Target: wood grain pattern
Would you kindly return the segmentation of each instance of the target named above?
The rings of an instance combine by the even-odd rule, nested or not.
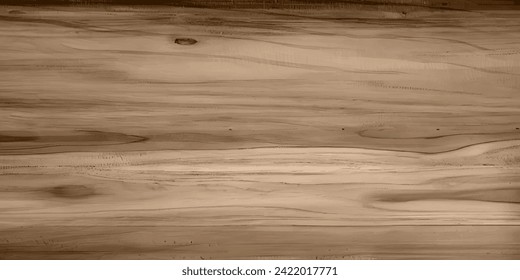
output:
[[[231,259],[281,258],[372,259],[520,259],[520,16],[516,11],[440,12],[417,11],[412,13],[341,11],[231,11],[161,7],[35,8],[0,7],[0,259]],[[196,45],[175,45],[175,38],[195,38]]]

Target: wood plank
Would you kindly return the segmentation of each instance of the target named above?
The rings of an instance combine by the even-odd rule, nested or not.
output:
[[[3,7],[0,11],[0,259],[255,259],[259,258],[348,259],[514,259],[520,258],[520,18],[516,11],[438,12],[417,11],[404,15],[396,12],[251,10],[235,11],[165,7],[53,7]],[[175,38],[194,38],[196,45],[175,45]]]

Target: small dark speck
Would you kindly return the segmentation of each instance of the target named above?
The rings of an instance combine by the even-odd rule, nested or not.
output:
[[[514,129],[519,130],[520,128],[516,127],[518,128],[516,128]]]
[[[435,130],[439,131],[441,129],[438,128]]]
[[[346,128],[342,128],[343,132],[345,129]]]
[[[230,128],[227,130],[232,131],[232,129]]]

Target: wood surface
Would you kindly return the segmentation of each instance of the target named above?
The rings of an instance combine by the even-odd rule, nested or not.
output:
[[[417,11],[408,13],[372,11],[341,11],[219,10],[158,7],[26,7],[1,6],[0,11],[0,259],[452,259],[520,259],[520,15],[518,11]],[[175,38],[194,38],[196,45],[175,45]]]

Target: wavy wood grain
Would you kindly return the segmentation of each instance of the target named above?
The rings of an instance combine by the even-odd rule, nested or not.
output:
[[[520,21],[519,12],[485,12],[400,13],[336,11],[320,12],[254,11],[228,11],[172,8],[59,8],[1,7],[0,20],[0,259],[137,259],[316,258],[349,259],[516,259],[520,258]],[[177,37],[197,39],[198,44],[187,46],[173,43]]]

